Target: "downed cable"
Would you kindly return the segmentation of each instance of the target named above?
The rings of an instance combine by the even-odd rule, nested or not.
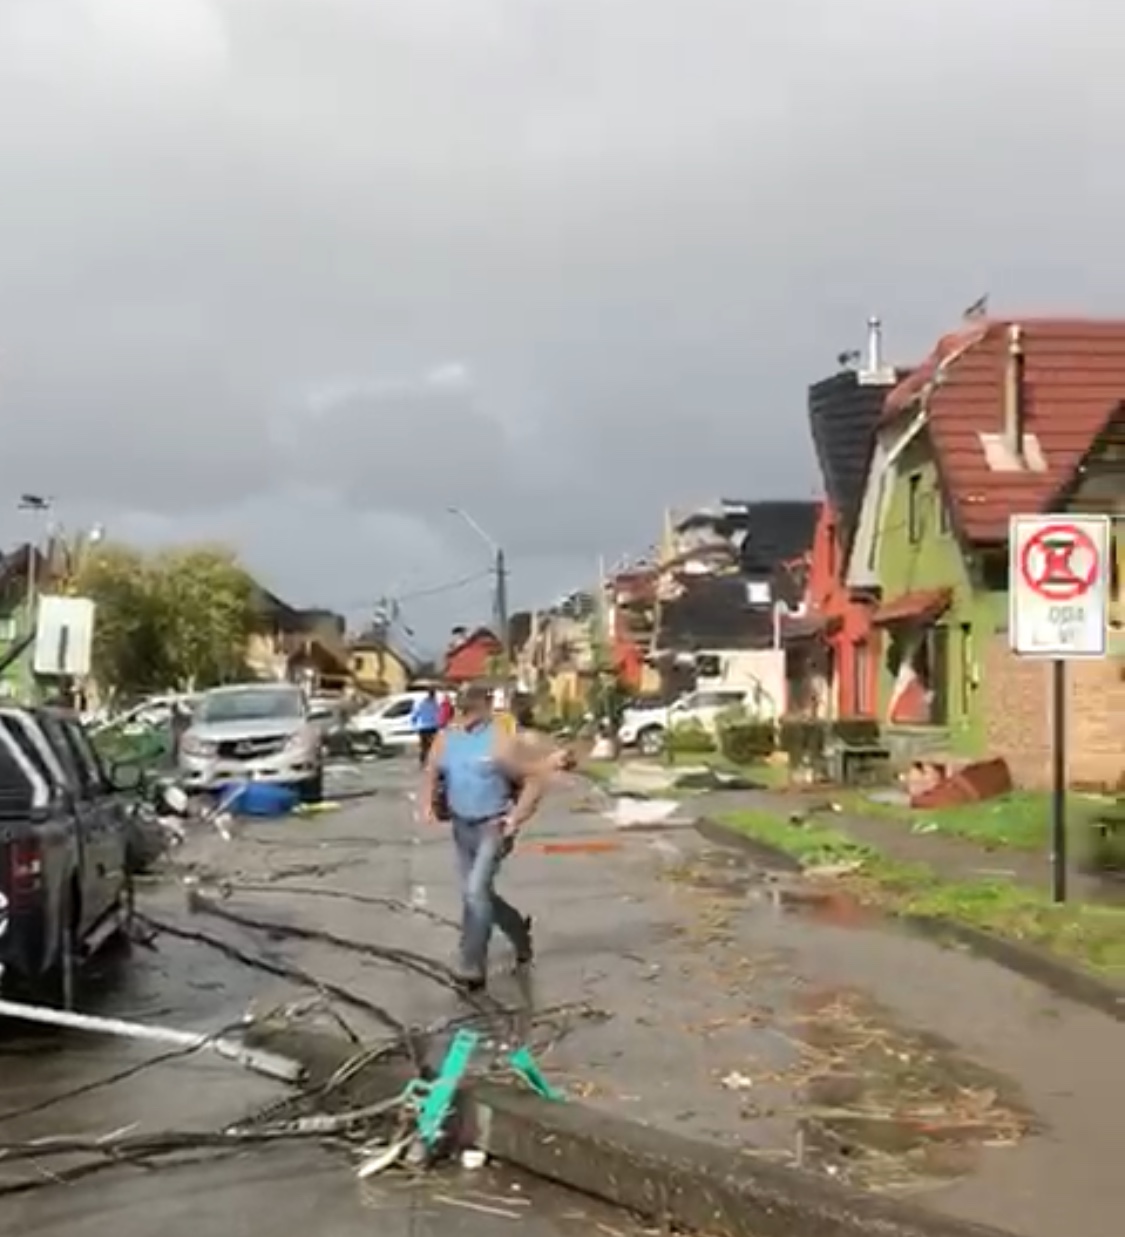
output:
[[[341,1002],[368,1014],[395,1033],[404,1046],[411,1047],[413,1040],[410,1028],[386,1009],[355,992],[331,981],[321,979],[293,964],[268,959],[241,949],[218,937],[195,929],[187,929],[138,912],[137,919],[155,932],[179,939],[204,945],[242,964],[332,997]]]
[[[199,1044],[173,1049],[146,1060],[49,1096],[39,1101],[21,1107],[0,1112],[0,1123],[34,1115],[55,1106],[128,1080],[148,1070],[196,1055],[204,1050],[209,1044],[239,1032],[244,1032],[255,1023],[242,1019],[207,1035]]]
[[[319,888],[307,885],[293,886],[282,883],[283,877],[277,879],[272,883],[219,881],[217,887],[221,893],[283,893],[303,897],[320,897],[354,902],[358,904],[382,907],[400,913],[407,913],[419,915],[443,926],[457,929],[459,926],[456,921],[402,899],[372,895],[340,890]]]
[[[211,915],[243,928],[276,936],[322,943],[339,949],[372,957],[413,971],[459,993],[463,991],[463,986],[454,969],[434,959],[408,950],[358,941],[324,930],[260,919],[234,912],[193,890],[189,895],[189,906],[195,911]],[[506,1013],[505,1007],[493,997],[483,994],[474,1001],[491,1013]]]
[[[201,1151],[221,1151],[285,1141],[324,1139],[334,1136],[351,1137],[351,1132],[403,1108],[404,1096],[336,1114],[315,1114],[276,1124],[256,1126],[243,1123],[220,1131],[168,1131],[141,1135],[125,1130],[96,1138],[72,1136],[48,1137],[21,1143],[0,1145],[0,1165],[63,1155],[85,1154],[99,1157],[58,1171],[40,1168],[40,1175],[0,1186],[0,1197],[24,1194],[53,1185],[71,1183],[98,1172],[130,1162],[143,1166],[152,1158]]]

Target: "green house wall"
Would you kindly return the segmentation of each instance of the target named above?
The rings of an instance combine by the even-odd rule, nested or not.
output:
[[[875,547],[875,561],[884,604],[904,594],[923,590],[949,588],[953,594],[950,607],[934,624],[949,629],[946,683],[947,719],[944,725],[952,750],[968,755],[980,755],[985,748],[985,718],[981,707],[984,643],[1006,620],[1007,594],[1003,591],[991,591],[978,585],[950,521],[944,517],[945,500],[928,437],[922,432],[897,461],[888,480],[888,496]],[[888,717],[894,680],[888,664],[885,640],[879,687],[881,717]],[[910,477],[917,477],[915,530],[912,537],[910,513]]]

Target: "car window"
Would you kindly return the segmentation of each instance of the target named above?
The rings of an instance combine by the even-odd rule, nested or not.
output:
[[[384,711],[383,716],[390,719],[406,716],[412,713],[414,705],[414,701],[408,699],[399,701],[391,705]]]
[[[50,785],[55,786],[58,780],[56,775],[36,745],[26,726],[17,718],[10,715],[0,716],[0,724],[44,780]]]
[[[84,785],[77,756],[68,742],[63,731],[61,720],[47,712],[37,714],[37,720],[44,735],[64,770],[71,786],[76,792],[81,793]]]
[[[12,819],[27,815],[33,804],[34,798],[32,788],[19,758],[7,742],[0,740],[0,818]]]
[[[91,784],[101,793],[107,792],[110,788],[109,778],[101,758],[83,727],[77,721],[68,719],[64,724],[65,731],[78,755],[83,768],[91,780]]]
[[[714,690],[699,693],[699,708],[711,708],[726,709],[738,704],[742,698],[742,693],[737,691]]]
[[[64,742],[71,753],[81,793],[84,798],[95,797],[105,792],[107,788],[101,766],[91,748],[83,742],[85,737],[77,726],[59,718],[59,728]]]
[[[195,719],[203,724],[266,720],[288,720],[302,718],[306,712],[303,694],[294,688],[251,687],[243,689],[218,691],[203,697],[195,711]]]

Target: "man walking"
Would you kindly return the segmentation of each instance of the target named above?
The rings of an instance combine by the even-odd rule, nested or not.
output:
[[[533,757],[494,723],[491,691],[483,686],[469,685],[462,694],[459,724],[441,733],[431,748],[423,785],[423,807],[431,824],[447,818],[452,828],[462,896],[461,981],[466,991],[479,992],[486,986],[489,945],[494,925],[500,929],[514,947],[517,966],[529,966],[534,956],[530,921],[497,892],[494,885],[503,862],[538,806],[551,772],[567,766],[567,756],[556,751],[545,757]]]
[[[435,689],[430,687],[422,698],[417,701],[412,711],[410,721],[419,741],[419,753],[420,763],[425,766],[435,739],[440,727],[439,710]]]

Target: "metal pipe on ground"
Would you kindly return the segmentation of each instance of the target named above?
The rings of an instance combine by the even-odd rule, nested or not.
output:
[[[263,1075],[291,1084],[301,1082],[305,1068],[298,1062],[267,1050],[250,1047],[236,1039],[138,1023],[4,1000],[0,1000],[0,1017],[66,1029],[76,1030],[181,1048],[186,1051],[207,1050]]]

